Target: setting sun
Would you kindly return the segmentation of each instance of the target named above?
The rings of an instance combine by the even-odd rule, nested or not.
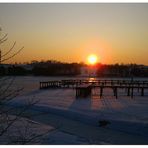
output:
[[[96,55],[92,54],[88,56],[88,63],[92,65],[96,64],[98,59]]]

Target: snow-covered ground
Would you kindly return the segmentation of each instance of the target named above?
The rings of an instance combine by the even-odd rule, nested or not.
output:
[[[148,90],[145,91],[145,96],[142,97],[135,89],[133,100],[131,97],[126,96],[125,90],[120,90],[117,100],[113,95],[112,90],[106,89],[102,98],[100,100],[99,94],[99,90],[96,88],[93,92],[91,98],[81,99],[75,99],[75,89],[53,89],[39,90],[39,82],[41,81],[56,80],[71,79],[73,78],[55,77],[28,77],[17,77],[14,83],[14,88],[18,87],[24,87],[24,90],[16,98],[13,102],[14,105],[18,104],[22,104],[29,99],[32,99],[40,101],[27,113],[38,111],[36,112],[46,112],[46,114],[42,116],[38,117],[34,117],[33,121],[34,120],[41,123],[50,125],[57,130],[53,131],[49,135],[49,140],[48,137],[45,141],[45,144],[148,144]],[[105,120],[111,122],[105,128],[99,127],[99,120]]]

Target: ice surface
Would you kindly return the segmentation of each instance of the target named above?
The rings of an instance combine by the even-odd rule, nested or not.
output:
[[[148,90],[145,91],[145,96],[141,97],[137,90],[133,90],[135,95],[133,99],[130,97],[126,96],[125,90],[120,90],[117,100],[113,95],[113,91],[109,89],[105,89],[104,94],[102,98],[99,97],[99,90],[97,89],[93,90],[92,96],[90,98],[80,99],[75,98],[75,89],[53,89],[39,90],[39,82],[42,81],[56,80],[69,79],[73,78],[57,77],[34,77],[28,76],[30,77],[18,77],[16,78],[14,87],[24,87],[24,89],[21,93],[13,102],[15,104],[22,104],[26,102],[26,100],[31,99],[40,100],[33,109],[43,111],[49,112],[50,114],[54,114],[68,119],[77,121],[94,126],[99,126],[98,122],[101,120],[108,120],[111,124],[106,127],[112,130],[119,131],[134,135],[139,135],[148,138]],[[56,137],[58,135],[52,134],[52,137]],[[74,137],[68,137],[74,139],[76,139],[75,135]],[[58,137],[62,134],[59,132]],[[53,143],[57,143],[54,141],[53,139]],[[85,141],[84,139],[84,143],[88,143]],[[62,136],[66,136],[66,134]],[[140,79],[143,80],[145,79]]]

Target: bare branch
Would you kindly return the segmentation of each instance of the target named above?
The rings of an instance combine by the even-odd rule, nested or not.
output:
[[[36,102],[32,102],[34,103],[27,105],[23,107],[20,107],[21,109],[19,113],[17,114],[16,115],[14,119],[12,120],[11,121],[5,128],[5,129],[2,130],[0,134],[1,137],[6,131],[7,131],[10,126],[12,126],[12,123],[13,125],[15,121],[16,121],[21,117],[22,117],[26,110],[27,110],[31,107],[36,104]],[[10,121],[10,120],[9,119],[9,121]]]
[[[1,58],[8,55],[13,49],[16,44],[16,42],[14,42],[14,43],[10,49],[4,54],[1,56]]]
[[[8,85],[7,85],[6,89],[3,90],[0,94],[0,96],[5,94],[12,85],[14,81],[15,78],[14,77]]]
[[[3,88],[3,87],[6,82],[6,81],[10,79],[10,77],[1,77],[0,75],[0,89]]]
[[[17,105],[13,104],[12,101],[15,97],[19,95],[19,92],[24,88],[16,89],[18,88],[13,88],[12,86],[14,82],[14,78],[9,80],[7,77],[1,77],[0,75],[0,137],[3,136],[8,133],[9,135],[9,128],[12,129],[9,127],[15,126],[14,123],[18,121],[28,115],[28,113],[27,111],[33,106],[39,102],[36,100],[30,100],[26,103],[25,104]],[[21,48],[17,50],[17,49],[15,50],[16,41],[13,44],[4,54],[0,55],[0,63],[8,60],[19,54],[24,47]],[[17,143],[19,142],[23,144],[29,143],[43,135],[43,134],[38,135],[32,134],[30,136],[29,132],[28,134],[29,130],[27,125],[25,129],[25,133],[23,136],[20,132],[20,140],[23,140],[21,141],[16,141]],[[9,35],[5,34],[4,36],[0,38],[0,45],[5,42],[8,38],[6,37]],[[14,49],[14,53],[12,52]],[[1,27],[0,30],[1,32]],[[22,133],[22,128],[21,131]],[[0,50],[1,52],[1,48]],[[28,136],[29,134],[29,138]]]
[[[14,98],[18,96],[20,91],[22,91],[23,90],[23,88],[19,89],[18,90],[14,91],[13,92],[5,96],[3,96],[3,98],[0,100],[0,104],[2,102],[3,105],[9,101],[14,99]],[[3,102],[2,101],[3,101]]]
[[[8,34],[5,34],[0,40],[0,44],[4,43],[8,38],[7,39]]]
[[[20,49],[15,53],[11,56],[7,58],[1,60],[1,62],[3,62],[12,58],[17,55],[17,54],[21,52],[21,50],[25,47],[23,47]]]

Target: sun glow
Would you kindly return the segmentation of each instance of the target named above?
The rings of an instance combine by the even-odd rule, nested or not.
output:
[[[96,64],[98,60],[98,57],[96,55],[92,54],[88,56],[88,63],[92,65]]]

